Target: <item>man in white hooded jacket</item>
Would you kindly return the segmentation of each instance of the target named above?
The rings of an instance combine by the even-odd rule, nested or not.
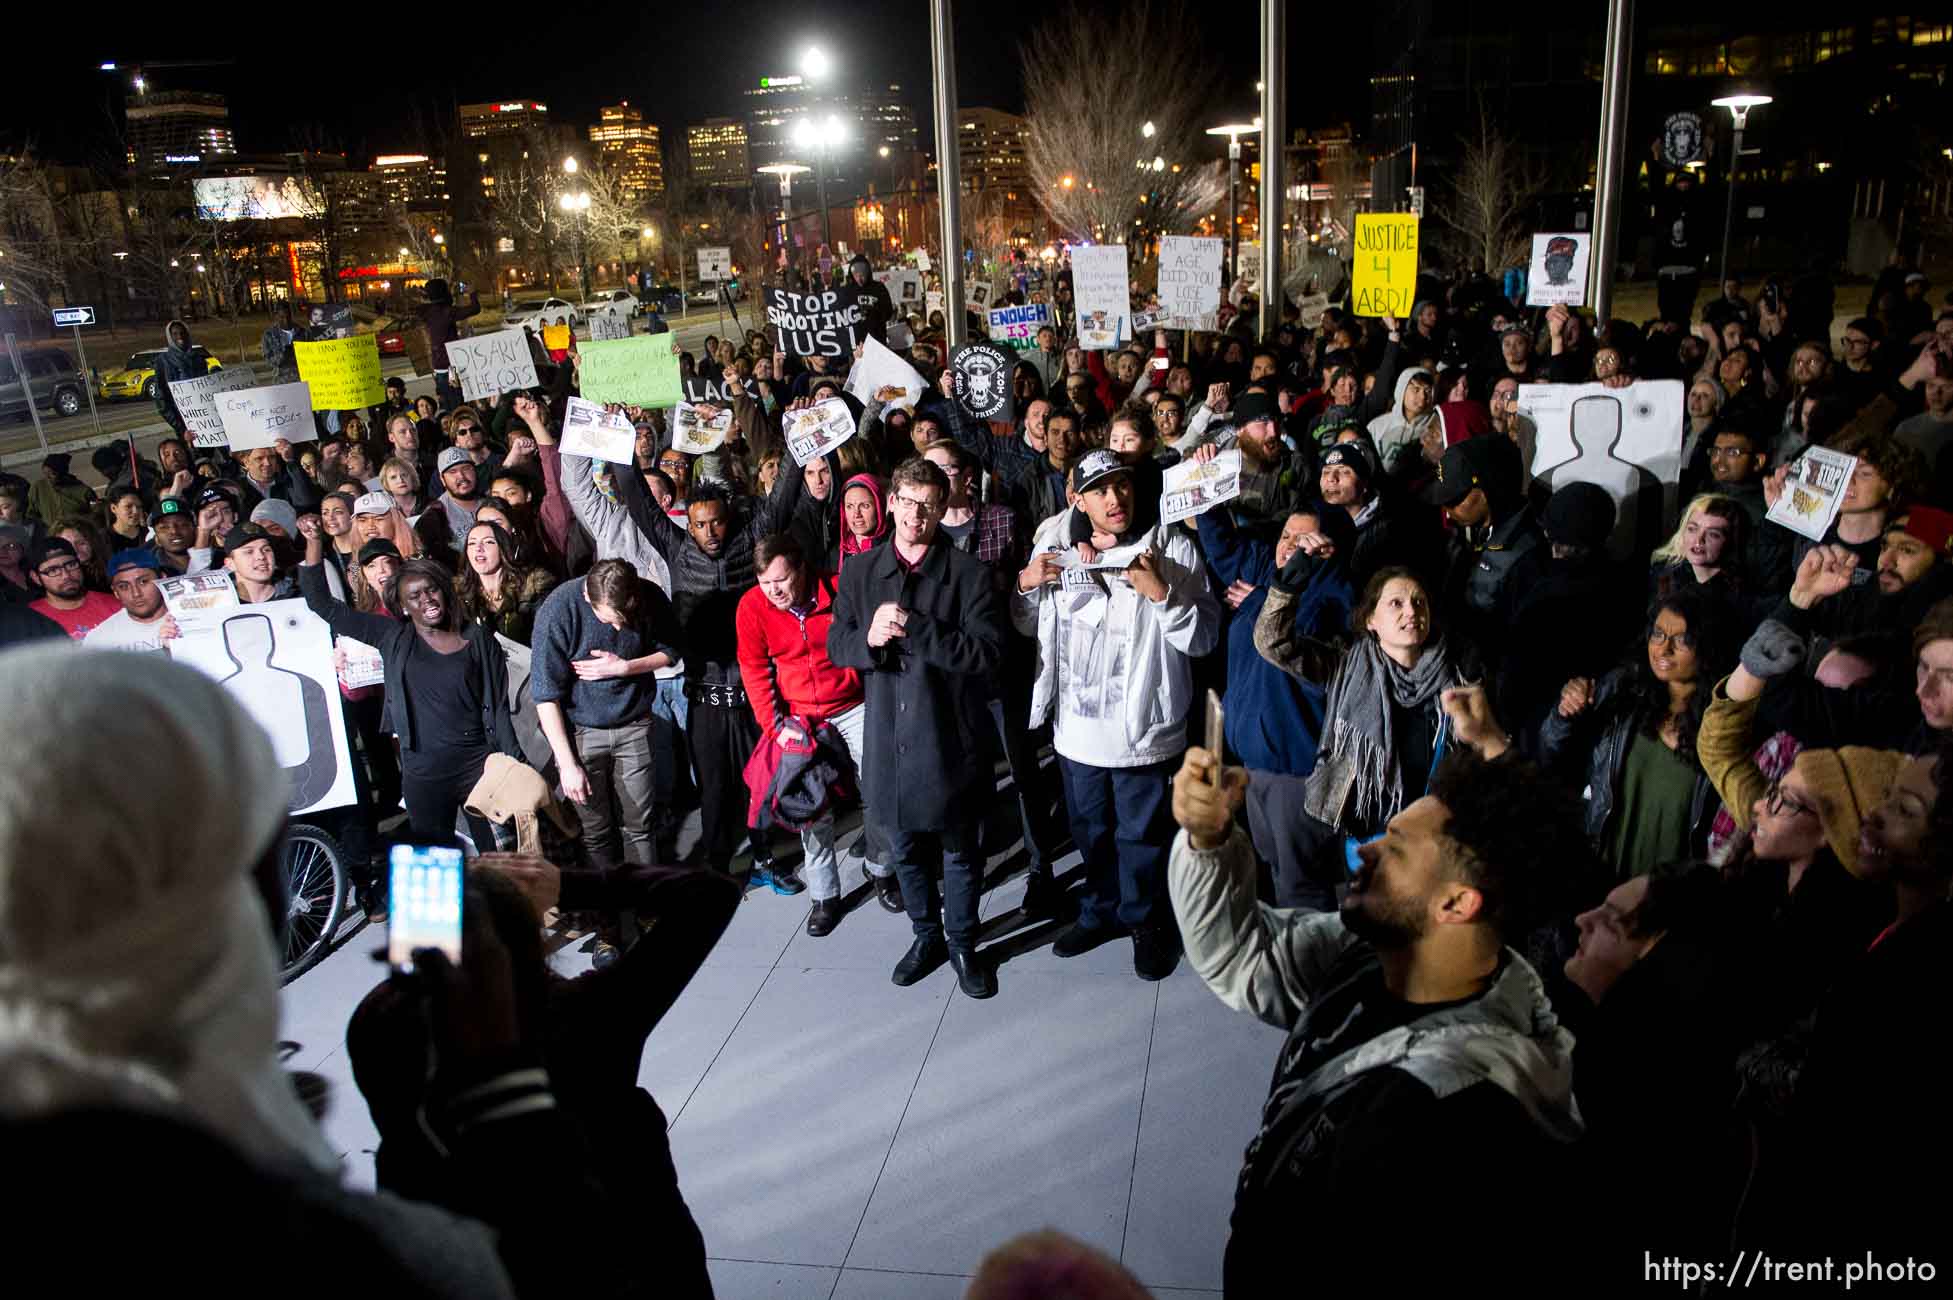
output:
[[[1078,920],[1053,942],[1054,955],[1074,957],[1124,933],[1133,937],[1135,971],[1142,979],[1161,980],[1176,966],[1180,948],[1166,893],[1165,869],[1172,828],[1169,779],[1186,747],[1186,721],[1192,697],[1191,660],[1217,646],[1222,621],[1193,538],[1182,528],[1138,528],[1133,475],[1114,453],[1095,449],[1073,468],[1070,485],[1076,504],[1045,521],[1034,537],[1032,561],[1019,575],[1012,614],[1020,630],[1039,641],[1039,664],[1029,722],[1035,728],[1051,717],[1073,834],[1087,867]],[[1068,547],[1074,511],[1084,511],[1094,532],[1117,539],[1087,568]]]

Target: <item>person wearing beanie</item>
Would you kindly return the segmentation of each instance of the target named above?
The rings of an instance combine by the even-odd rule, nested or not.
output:
[[[888,322],[895,317],[895,310],[886,286],[872,278],[871,264],[865,255],[857,252],[848,264],[848,278],[841,292],[845,300],[851,300],[859,305],[863,318],[862,327],[866,334],[886,346]]]
[[[1832,545],[1807,552],[1788,594],[1774,606],[1772,616],[1798,632],[1831,640],[1862,633],[1907,633],[1919,626],[1929,610],[1953,593],[1953,514],[1928,506],[1911,506],[1887,524],[1872,581],[1863,581],[1863,563],[1856,551]]]
[[[295,541],[298,536],[297,518],[299,513],[289,502],[275,499],[267,499],[258,503],[250,513],[248,522],[261,525],[275,540]]]
[[[1227,506],[1239,524],[1260,529],[1268,538],[1277,534],[1285,521],[1309,497],[1316,478],[1314,448],[1292,452],[1281,436],[1282,412],[1275,397],[1259,388],[1250,388],[1235,401],[1232,412],[1235,448],[1241,451],[1240,492]],[[1211,460],[1219,451],[1218,444],[1208,443],[1187,454],[1186,459],[1199,463]]]
[[[1508,438],[1472,436],[1452,441],[1453,429],[1464,432],[1464,419],[1445,420],[1451,406],[1484,409],[1472,403],[1453,403],[1439,411],[1448,444],[1437,467],[1437,477],[1420,493],[1423,502],[1439,507],[1452,528],[1438,606],[1467,640],[1495,653],[1504,639],[1497,622],[1508,606],[1507,585],[1520,560],[1542,541],[1534,506],[1524,493],[1518,447]]]
[[[108,566],[111,590],[122,609],[114,616],[94,628],[82,640],[89,649],[117,649],[153,653],[163,653],[179,632],[156,583],[164,574],[160,558],[149,549],[125,549],[114,554]]]
[[[96,627],[114,617],[121,609],[115,598],[104,593],[87,589],[82,564],[73,545],[61,537],[49,537],[38,544],[28,558],[26,569],[42,595],[27,607],[60,625],[70,638],[80,641]]]
[[[51,531],[61,520],[74,515],[91,513],[96,500],[95,493],[70,472],[71,456],[66,453],[51,453],[43,458],[40,478],[32,483],[28,493],[27,508],[30,515]]]

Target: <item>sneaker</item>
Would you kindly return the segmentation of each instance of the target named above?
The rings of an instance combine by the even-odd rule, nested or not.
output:
[[[805,892],[807,886],[798,876],[790,871],[783,872],[778,870],[770,863],[756,863],[751,868],[749,885],[769,887],[776,895],[793,896]]]
[[[814,900],[806,925],[807,933],[812,937],[824,937],[833,931],[841,916],[840,899]]]
[[[1143,980],[1156,981],[1168,977],[1176,967],[1182,951],[1179,935],[1174,927],[1169,925],[1147,925],[1136,928],[1133,933],[1133,958],[1135,974]]]
[[[1108,927],[1086,925],[1082,922],[1075,922],[1057,936],[1051,947],[1052,955],[1062,958],[1069,958],[1081,955],[1117,937],[1116,932]]]
[[[378,880],[358,889],[357,899],[369,924],[378,925],[386,923],[388,916],[388,889],[383,880]]]
[[[884,909],[892,913],[904,913],[906,909],[899,880],[896,874],[892,871],[886,876],[875,876],[865,865],[863,871],[864,877],[874,889],[879,902]]]

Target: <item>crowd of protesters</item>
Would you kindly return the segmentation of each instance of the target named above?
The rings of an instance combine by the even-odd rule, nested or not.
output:
[[[942,320],[900,312],[861,256],[822,281],[860,304],[864,337],[897,350],[925,387],[848,392],[850,357],[792,356],[758,328],[680,355],[682,374],[720,387],[733,432],[702,457],[674,448],[668,410],[621,408],[638,430],[633,464],[593,461],[560,445],[580,359],[533,348],[541,385],[468,403],[442,372],[438,400],[388,397],[312,441],[224,456],[166,439],[154,464],[110,456],[97,494],[52,455],[33,484],[0,483],[0,635],[166,654],[177,633],[157,581],[222,568],[244,604],[300,597],[339,635],[380,651],[384,683],[341,692],[363,793],[347,816],[370,917],[385,917],[381,824],[405,814],[403,837],[470,841],[469,956],[496,951],[499,987],[431,966],[443,1016],[419,1019],[390,986],[362,1004],[350,1047],[381,1137],[381,1186],[495,1225],[502,1287],[543,1295],[551,1259],[653,1221],[661,1239],[603,1263],[620,1284],[703,1289],[703,1247],[680,1198],[656,1104],[635,1087],[637,1052],[752,885],[807,899],[806,933],[826,937],[868,898],[911,923],[892,978],[906,987],[948,964],[966,996],[997,996],[1000,964],[979,942],[987,869],[1022,836],[1022,926],[1042,925],[1060,958],[1128,939],[1137,978],[1163,980],[1184,956],[1223,1001],[1288,1033],[1235,1197],[1225,1288],[1254,1296],[1297,1268],[1296,1223],[1334,1232],[1310,1277],[1456,1269],[1453,1251],[1404,1262],[1408,1196],[1468,1193],[1595,1268],[1638,1268],[1644,1250],[1710,1260],[1739,1248],[1929,1255],[1949,1127],[1929,1088],[1929,1024],[1953,948],[1953,309],[1934,317],[1918,272],[1883,283],[1834,351],[1835,293],[1821,276],[1722,289],[1701,311],[1665,280],[1661,318],[1640,323],[1524,308],[1484,275],[1424,276],[1407,319],[1284,309],[1263,338],[1252,294],[1234,285],[1212,331],[1159,331],[1104,352],[1077,347],[1069,269],[1007,266],[998,303],[1044,302],[1051,322],[1015,361],[1010,419],[973,419],[955,396]],[[87,846],[37,822],[87,766],[167,749],[210,785],[208,810],[159,807],[104,848],[201,926],[262,868],[280,808],[251,739],[207,733],[208,690],[153,658],[143,672],[42,649],[11,660],[9,720],[85,726],[41,699],[91,689],[122,707],[82,758],[55,753],[0,788],[0,864],[16,876],[40,846],[65,862]],[[1687,392],[1670,500],[1539,474],[1521,386],[1666,380]],[[230,1156],[316,1166],[316,1136],[257,1073],[185,1078],[180,1119],[117,1140],[223,1144]],[[497,757],[535,762],[576,823],[546,857],[504,855],[508,834],[464,807]],[[1815,540],[1768,518],[1809,446],[1856,458],[1836,521]],[[1239,494],[1189,520],[1162,521],[1163,471],[1238,451]],[[542,974],[536,932],[559,912],[593,915],[599,967],[580,990]],[[847,405],[854,436],[801,464],[783,435],[796,411],[831,398]],[[200,813],[198,826],[244,816],[192,871],[131,847]],[[546,1207],[523,1182],[566,1131],[595,1135],[610,1157],[545,1176],[576,1193]],[[20,1068],[25,1040],[6,1030],[0,1080],[32,1067],[93,1106],[116,1103],[67,1058]],[[107,1034],[90,1051],[170,1078],[155,1045]],[[80,915],[5,888],[4,926]],[[439,352],[466,312],[437,284],[427,317]],[[858,870],[844,866],[836,818],[859,804]],[[187,325],[170,323],[171,364],[200,375]],[[60,959],[8,938],[0,968]],[[1208,748],[1206,693],[1222,702],[1221,752]],[[679,822],[698,811],[692,856],[675,862]],[[1083,863],[1071,889],[1054,873],[1070,842]],[[39,886],[83,897],[85,876]]]

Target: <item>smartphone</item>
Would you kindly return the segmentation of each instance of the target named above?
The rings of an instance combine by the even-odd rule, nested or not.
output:
[[[1224,709],[1220,695],[1210,687],[1207,696],[1205,746],[1219,763],[1224,752]]]
[[[390,851],[390,881],[388,961],[397,971],[411,971],[413,951],[424,948],[437,948],[457,967],[462,959],[463,854],[459,848],[395,844]]]

